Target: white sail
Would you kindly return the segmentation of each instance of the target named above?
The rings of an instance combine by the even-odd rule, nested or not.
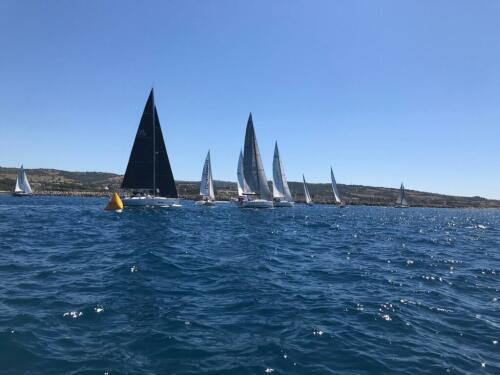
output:
[[[215,199],[212,176],[211,165],[210,154],[209,150],[204,164],[201,181],[200,186],[200,195],[207,197],[211,200]]]
[[[404,206],[408,206],[405,189],[403,184],[402,182],[400,189],[399,195],[396,201],[396,204],[399,205]]]
[[[21,170],[18,170],[18,174],[17,174],[15,190],[16,193],[23,192],[23,191],[20,186],[20,181],[22,181],[22,177],[20,175]]]
[[[243,197],[246,192],[246,194],[250,194],[252,193],[249,188],[248,185],[245,180],[243,166],[243,154],[241,150],[240,149],[239,161],[238,159],[237,178],[238,197]]]
[[[18,171],[17,179],[16,181],[15,192],[18,193],[32,194],[32,190],[28,181],[27,176],[24,170],[24,169],[22,164],[20,168]]]
[[[308,187],[305,178],[303,174],[303,184],[304,190],[305,200],[307,204],[311,204],[312,202],[312,201]]]
[[[335,203],[339,204],[341,203],[341,199],[337,186],[336,181],[334,176],[332,166],[331,168],[331,176],[332,190],[334,195]]]
[[[291,202],[293,201],[285,174],[283,164],[280,158],[278,147],[276,141],[275,146],[273,161],[273,198],[284,198],[286,201]]]

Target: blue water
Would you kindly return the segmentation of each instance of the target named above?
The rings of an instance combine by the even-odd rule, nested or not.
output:
[[[138,209],[117,213],[104,212],[105,199],[44,197],[18,198],[0,195],[0,374],[403,374],[500,374],[500,210],[408,209],[318,206],[256,211],[242,210],[230,205],[202,209],[187,201],[182,209]]]

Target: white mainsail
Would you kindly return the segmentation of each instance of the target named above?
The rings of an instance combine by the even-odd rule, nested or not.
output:
[[[18,173],[16,181],[15,192],[18,193],[32,194],[32,190],[28,181],[26,173],[24,170],[23,165],[21,165],[20,170],[19,168]]]
[[[396,201],[396,204],[399,205],[404,206],[408,206],[405,189],[403,184],[402,182],[400,189],[399,195]]]
[[[304,190],[305,200],[307,204],[311,204],[312,202],[312,200],[310,194],[305,178],[304,174],[303,177],[303,184]]]
[[[337,186],[336,181],[334,176],[332,166],[331,168],[331,178],[332,190],[334,194],[335,203],[339,204],[341,203],[341,199]]]
[[[213,187],[212,172],[210,156],[210,152],[209,150],[204,164],[200,186],[200,195],[207,197],[211,200],[215,200],[214,188]]]
[[[293,201],[285,174],[283,164],[280,158],[278,147],[276,141],[275,146],[273,161],[273,198],[284,198],[286,201],[291,202]]]

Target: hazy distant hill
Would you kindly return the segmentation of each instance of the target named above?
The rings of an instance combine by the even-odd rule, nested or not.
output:
[[[119,189],[123,177],[114,173],[94,172],[73,172],[51,169],[28,169],[27,172],[30,183],[35,193],[46,194],[77,194],[104,195]],[[460,197],[431,193],[407,190],[409,203],[413,206],[444,207],[467,207],[486,208],[490,207],[500,208],[500,200],[489,200],[479,197]],[[348,185],[338,184],[341,195],[349,204],[384,205],[392,205],[397,197],[398,189],[355,185]],[[333,203],[333,196],[329,182],[322,184],[308,184],[313,200],[317,203]],[[17,169],[0,167],[0,191],[12,191],[15,184]],[[236,182],[214,181],[217,199],[227,200],[236,195]],[[178,192],[181,197],[189,199],[198,199],[199,182],[176,181]],[[289,182],[290,188],[296,201],[300,202],[304,200],[303,186],[301,182]]]

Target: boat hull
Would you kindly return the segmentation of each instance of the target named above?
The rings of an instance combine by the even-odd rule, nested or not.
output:
[[[294,207],[294,202],[288,201],[275,201],[274,203],[274,207],[290,207]]]
[[[130,197],[128,198],[123,198],[122,201],[125,207],[173,207],[180,206],[180,200],[177,198],[153,197]]]
[[[34,195],[31,193],[19,192],[15,192],[11,195],[18,197],[23,197],[30,196]]]
[[[395,208],[408,208],[411,206],[405,205],[396,205]]]
[[[241,202],[241,207],[244,208],[273,208],[273,203],[274,202],[265,200],[258,199],[256,200],[245,200]]]

